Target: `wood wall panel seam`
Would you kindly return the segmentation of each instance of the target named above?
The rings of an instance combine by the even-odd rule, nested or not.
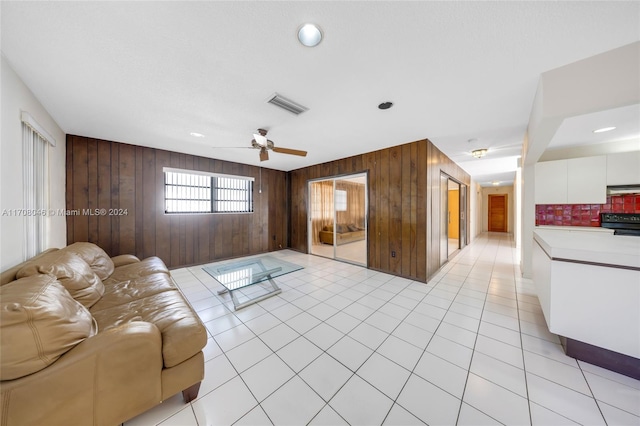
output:
[[[99,222],[97,236],[99,242],[111,249],[109,255],[129,253],[144,257],[159,254],[170,268],[277,249],[281,246],[307,253],[308,201],[307,180],[366,171],[368,180],[368,264],[370,268],[425,282],[439,269],[439,246],[437,242],[437,184],[441,170],[467,185],[471,182],[469,176],[427,140],[420,141],[287,172],[262,168],[263,194],[255,192],[255,211],[251,217],[234,218],[223,215],[206,215],[198,219],[185,215],[165,217],[161,203],[163,186],[158,182],[162,166],[229,173],[245,173],[258,179],[260,168],[251,166],[108,141],[98,141],[97,163],[94,187],[90,189],[88,148],[89,138],[67,135],[67,207],[90,203],[90,190],[97,194],[99,204],[106,202],[121,209],[128,208],[130,214],[105,222]],[[89,236],[89,223],[86,217],[67,217],[67,242],[86,241]],[[110,147],[109,167],[100,165],[101,157],[107,157],[105,145]],[[143,195],[149,181],[155,190],[152,194]],[[392,262],[390,255],[393,249],[398,257]],[[107,198],[103,186],[111,185]]]
[[[279,217],[288,217],[280,200],[287,197],[287,172],[262,168],[263,181],[269,181],[269,190],[263,193],[263,200],[252,214],[235,218],[231,215],[164,215],[164,185],[162,168],[166,166],[185,169],[244,174],[257,178],[260,170],[256,167],[117,142],[94,140],[100,149],[94,151],[93,167],[89,165],[88,149],[90,138],[72,135],[67,135],[67,185],[66,190],[67,208],[94,203],[98,209],[105,203],[123,210],[127,210],[128,214],[112,218],[106,222],[98,222],[97,243],[111,255],[133,254],[139,257],[158,256],[171,268],[265,252],[274,248],[267,236],[276,234],[276,241],[288,241],[288,225]],[[67,243],[89,240],[88,216],[67,217]],[[102,232],[107,223],[111,232]],[[276,215],[276,219],[263,216]],[[103,164],[103,159],[111,164]],[[259,238],[256,244],[251,241]]]

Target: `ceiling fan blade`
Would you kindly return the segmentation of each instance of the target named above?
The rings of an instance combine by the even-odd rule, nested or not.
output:
[[[259,155],[260,161],[265,161],[269,159],[269,156],[267,150],[264,148],[263,147],[260,151]]]
[[[299,156],[306,157],[307,153],[306,151],[292,149],[286,148],[273,147],[272,150],[275,152],[286,154],[295,155]]]

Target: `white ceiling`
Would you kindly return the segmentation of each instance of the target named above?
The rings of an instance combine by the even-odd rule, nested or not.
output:
[[[512,182],[540,73],[640,40],[640,2],[408,2],[390,1],[368,2],[17,2],[1,1],[1,52],[65,132],[250,164],[260,165],[257,151],[214,147],[248,147],[254,130],[265,127],[277,146],[309,151],[306,158],[273,153],[263,166],[286,171],[421,139],[428,138],[484,186],[494,181]],[[307,21],[320,25],[326,37],[317,48],[304,47],[295,39],[298,27]],[[276,91],[310,109],[297,117],[265,102]],[[470,157],[470,150],[488,147],[489,152],[483,160]],[[394,107],[384,112],[376,107],[382,101],[393,101]],[[205,138],[190,137],[190,132],[203,133]]]
[[[640,104],[633,105],[572,117],[565,119],[560,127],[551,140],[547,148],[548,150],[585,145],[592,145],[610,142],[626,141],[640,138]],[[594,134],[594,130],[601,129],[607,127],[616,127],[612,131]]]

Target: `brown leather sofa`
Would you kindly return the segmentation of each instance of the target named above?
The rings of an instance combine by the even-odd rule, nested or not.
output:
[[[51,249],[2,273],[0,277],[0,297],[1,309],[0,328],[0,425],[117,425],[153,407],[181,390],[186,403],[195,398],[204,375],[204,358],[202,350],[207,343],[207,331],[194,311],[176,286],[162,260],[156,257],[140,260],[131,254],[110,258],[98,246],[88,243],[76,243],[61,249]]]
[[[348,225],[344,224],[336,224],[336,239],[337,245],[340,245],[365,239],[365,229],[352,224]],[[333,245],[333,225],[324,226],[319,233],[319,238],[321,243]]]

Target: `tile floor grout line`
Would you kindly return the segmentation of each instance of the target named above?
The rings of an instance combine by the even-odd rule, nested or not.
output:
[[[324,292],[318,293],[325,298],[314,305],[324,304],[336,310],[336,311],[325,319],[311,315],[320,322],[310,329],[301,334],[287,322],[307,311],[292,303],[299,298],[289,300],[279,296],[276,296],[281,299],[278,308],[293,304],[300,312],[284,321],[264,308],[265,311],[255,316],[236,316],[236,313],[229,308],[228,302],[215,295],[215,291],[211,288],[211,282],[205,283],[200,280],[199,276],[189,269],[189,285],[193,282],[190,278],[194,278],[202,288],[194,289],[195,291],[192,294],[198,295],[198,300],[192,301],[189,298],[189,303],[203,303],[199,301],[207,299],[209,296],[201,297],[202,292],[211,295],[218,303],[215,306],[223,306],[227,312],[223,316],[233,314],[233,316],[239,323],[226,330],[214,334],[208,329],[208,336],[212,339],[212,343],[217,346],[220,352],[218,356],[224,354],[227,362],[230,363],[236,374],[257,402],[257,399],[229,357],[226,353],[256,338],[269,349],[269,356],[276,354],[277,358],[293,371],[293,376],[288,379],[265,397],[261,403],[259,400],[257,405],[242,413],[242,415],[234,421],[235,424],[255,409],[258,405],[266,417],[265,419],[273,424],[276,424],[261,404],[297,376],[323,401],[321,408],[307,421],[307,425],[320,415],[329,406],[333,413],[348,424],[347,419],[343,415],[331,407],[330,403],[346,384],[356,375],[369,386],[386,396],[386,394],[358,374],[362,367],[375,353],[406,370],[409,368],[404,367],[381,353],[377,352],[383,344],[389,340],[389,337],[402,324],[409,324],[431,334],[419,357],[410,370],[409,375],[398,394],[392,400],[391,406],[380,423],[382,423],[388,419],[395,404],[405,390],[408,381],[413,376],[429,345],[440,328],[443,322],[450,326],[470,331],[467,327],[461,327],[455,323],[445,321],[445,318],[451,311],[457,315],[450,318],[451,321],[461,319],[460,315],[479,321],[475,334],[474,344],[458,409],[456,423],[460,421],[464,401],[463,402],[471,370],[471,365],[473,365],[479,334],[493,341],[493,337],[480,333],[481,323],[486,322],[497,328],[495,330],[501,329],[518,332],[519,336],[521,360],[523,363],[524,380],[529,411],[529,421],[533,422],[532,408],[534,404],[536,407],[542,407],[564,418],[574,420],[530,400],[528,378],[529,374],[594,400],[602,418],[607,421],[599,401],[594,396],[593,387],[587,378],[586,369],[579,362],[576,367],[579,368],[591,394],[590,396],[557,382],[527,371],[527,365],[524,359],[525,351],[554,362],[576,368],[574,365],[565,364],[550,356],[553,355],[534,352],[524,349],[524,340],[531,338],[536,340],[531,343],[540,340],[544,347],[548,344],[557,346],[557,343],[547,340],[542,332],[536,332],[540,325],[537,321],[539,313],[534,308],[540,305],[528,302],[531,299],[520,296],[529,295],[530,291],[527,291],[527,286],[531,286],[531,284],[517,277],[515,254],[512,238],[488,238],[484,236],[477,238],[474,243],[482,243],[481,246],[470,246],[476,249],[470,250],[466,254],[463,249],[456,256],[455,259],[439,273],[433,283],[427,283],[428,288],[427,291],[419,295],[419,301],[409,310],[406,304],[397,304],[391,301],[396,298],[396,302],[402,302],[404,300],[396,297],[402,295],[405,290],[412,290],[412,283],[418,281],[408,279],[394,284],[401,284],[401,288],[398,290],[393,286],[393,295],[389,298],[389,294],[378,292],[374,294],[377,290],[385,290],[385,285],[396,278],[385,273],[380,272],[379,274],[382,275],[382,280],[375,280],[363,273],[365,271],[368,271],[366,268],[356,270],[347,267],[337,269],[328,273],[333,274],[330,280],[326,279],[321,273],[323,268],[333,269],[332,263],[343,263],[331,260],[321,263],[299,260],[311,270],[312,281],[297,281],[286,288],[295,289],[298,285],[304,285],[306,288],[300,297],[308,296],[316,300],[312,293],[321,290],[330,292],[332,294],[328,298]],[[277,352],[271,349],[260,336],[270,330],[282,324],[286,325],[295,331],[296,336],[294,339],[277,350],[279,350],[289,345],[300,337],[305,337],[305,339],[317,347],[319,346],[305,337],[305,334],[323,323],[335,329],[327,320],[343,312],[351,317],[351,315],[343,311],[349,306],[353,306],[356,303],[372,311],[361,319],[359,317],[352,317],[358,321],[357,326],[350,329],[346,334],[341,330],[336,329],[340,333],[340,338],[325,349],[319,348],[320,355],[306,364],[298,373]],[[357,327],[365,323],[384,334],[384,338],[373,350],[365,344],[368,350],[372,350],[368,357],[353,371],[348,367],[327,352],[339,342],[342,341],[346,335],[353,339],[349,334]],[[349,377],[342,385],[326,402],[313,387],[298,374],[324,354],[326,354],[348,370],[351,373]],[[430,315],[425,316],[439,322],[433,332],[406,322],[407,317],[414,313],[421,304],[427,303],[434,308],[438,308],[438,305],[432,305],[424,300],[429,296],[442,298],[446,296],[445,300],[448,299],[448,306],[439,320]],[[515,312],[517,315],[514,319],[518,321],[518,331],[506,327],[503,324],[492,323],[488,321],[483,321],[485,312],[514,318],[512,315],[503,313],[505,310],[496,305],[493,310],[486,307],[489,296],[499,298],[495,303],[509,307],[508,303],[500,303],[503,297],[506,300],[515,300]],[[488,284],[479,284],[484,287],[483,306],[479,319],[468,314],[474,314],[474,311],[468,310],[463,314],[452,309],[455,302],[466,306],[475,307],[473,304],[469,305],[463,302],[456,302],[456,298],[462,294],[468,297],[473,297],[473,293],[464,294],[463,291],[477,291],[477,283],[488,280]],[[253,336],[225,352],[218,344],[215,336],[244,324]],[[247,323],[269,313],[277,320],[277,326],[264,330],[259,334],[247,325]],[[385,327],[385,330],[381,329],[373,323],[365,322],[377,314],[389,315],[387,311],[394,313],[391,316],[394,322],[399,321],[390,332],[384,331],[390,327]],[[363,294],[353,301],[353,293],[349,294],[349,297],[344,296],[350,303],[340,309],[326,302],[338,295],[352,290]],[[589,373],[600,378],[603,378],[619,386],[622,385],[631,389],[637,389],[620,381],[606,377],[603,374]],[[377,306],[374,310],[371,306],[360,303],[366,296],[377,299],[381,304],[374,301]],[[491,258],[491,272],[487,279],[484,276],[486,272],[488,254]],[[445,337],[443,335],[438,336],[457,345],[459,340],[451,340],[457,336],[451,334]],[[344,283],[339,283],[339,281],[350,280],[358,285],[357,291]],[[198,418],[195,416],[195,407],[192,401],[189,405],[196,424],[199,424]],[[496,282],[492,284],[492,280],[497,278],[510,279],[505,287],[504,282]],[[535,332],[537,335],[522,331],[523,321],[531,326],[527,325],[527,328],[531,333]],[[499,387],[519,396],[520,395],[490,380],[488,381]],[[409,292],[403,295],[413,300],[417,294]],[[170,418],[180,412],[180,409],[158,423],[166,422]],[[421,417],[414,414],[399,404],[398,405],[421,421],[424,421]],[[504,262],[502,258],[507,250],[509,254],[509,262]],[[246,371],[264,360],[264,358],[254,363],[243,371]],[[325,280],[324,283],[317,283],[321,285],[314,286],[312,282],[317,280]],[[385,306],[396,307],[398,310],[383,310]],[[498,339],[495,341],[516,348],[509,343]],[[222,384],[219,385],[212,392],[235,378],[235,376]],[[515,289],[514,298],[508,297],[509,292]],[[428,381],[430,383],[447,394],[452,395],[440,387]],[[472,406],[475,410],[491,418],[494,418]],[[505,362],[490,355],[485,355],[505,364]],[[464,281],[458,282],[458,278],[464,273]],[[527,309],[521,309],[521,303],[527,303]],[[406,312],[401,320],[397,314],[401,312]],[[336,301],[337,305],[342,305],[345,302],[338,299]],[[633,414],[614,405],[615,408],[633,415]],[[394,335],[404,343],[413,344]],[[448,362],[447,360],[438,355],[433,355]],[[439,294],[433,293],[434,290],[440,290]],[[217,314],[217,310],[209,313],[214,315]],[[435,314],[438,311],[432,310],[430,312]],[[375,322],[378,323],[380,318],[376,318]],[[368,280],[372,285],[365,284]],[[510,281],[515,276],[515,282]],[[503,335],[497,331],[497,336]],[[368,292],[362,293],[363,288]],[[201,309],[199,312],[210,308]],[[383,322],[386,317],[381,317]],[[218,317],[212,319],[214,322]],[[386,324],[380,323],[383,327]],[[447,274],[451,279],[447,279]],[[463,325],[466,321],[462,320]],[[454,332],[454,329],[448,330]],[[602,404],[608,404],[603,401]],[[449,299],[449,296],[454,295]],[[420,320],[420,317],[415,317]],[[360,343],[357,339],[356,342]]]
[[[484,308],[486,304],[487,294],[489,294],[485,292],[485,297],[483,303],[482,312],[478,322],[478,329],[474,340],[474,344],[472,350],[471,359],[470,359],[466,374],[465,382],[462,390],[462,394],[460,398],[460,404],[458,408],[458,412],[456,416],[456,425],[459,422],[462,409],[464,402],[464,397],[469,377],[471,373],[471,366],[473,362],[473,358],[475,353],[475,349],[479,333],[480,327],[482,323],[482,316],[484,313]],[[472,266],[476,264],[477,259]]]
[[[429,345],[433,339],[436,335],[438,330],[444,321],[444,319],[449,312],[451,307],[455,300],[455,296],[450,302],[449,306],[444,314],[440,320],[439,324],[433,332],[431,337],[424,348],[421,355],[416,362],[413,368],[410,372],[410,374],[400,391],[394,400],[394,404],[398,404],[399,405],[408,412],[414,416],[419,419],[419,417],[414,414],[407,408],[402,406],[401,404],[397,403],[397,399],[401,394],[412,375],[414,374],[441,390],[446,393],[453,396],[454,398],[459,399],[458,398],[436,384],[429,381],[429,380],[422,378],[419,374],[415,373],[415,369],[426,352]],[[464,392],[463,388],[463,393],[461,398],[459,398],[460,402],[458,413],[456,420],[456,424],[457,423],[459,415],[463,402]],[[434,285],[432,289],[426,294],[430,294],[432,290],[436,288],[439,283],[446,277],[446,274],[440,278]],[[464,280],[458,288],[458,290],[456,293],[456,298],[464,284]],[[383,420],[383,423],[387,418],[391,410],[391,408]],[[469,368],[467,368],[467,379],[468,377],[471,362],[470,360]],[[449,269],[452,269],[455,262],[454,262]],[[433,355],[441,359],[444,359],[437,355]],[[449,339],[440,336],[440,337],[450,341]],[[422,300],[427,297],[425,295]],[[459,343],[452,341],[454,343],[457,344]],[[478,329],[480,324],[480,320],[479,322]],[[476,334],[476,341],[477,339],[477,333]],[[468,273],[465,279],[468,277]],[[465,382],[465,388],[466,386],[466,380]],[[473,357],[473,351],[472,354]],[[451,311],[454,312],[456,311]],[[474,346],[475,348],[475,343]]]
[[[241,375],[228,357],[226,353],[223,349],[223,353],[227,359],[228,363],[229,362],[245,385],[249,390],[254,398],[258,403],[257,405],[261,407],[261,408],[265,413],[271,422],[273,423],[273,422],[266,412],[262,406],[262,402],[264,401],[277,391],[284,386],[289,382],[296,376],[300,378],[314,393],[324,401],[324,398],[316,392],[316,390],[307,383],[299,374],[300,373],[293,370],[294,375],[264,398],[262,401],[259,401],[258,400],[249,387],[242,376]],[[291,368],[277,353],[277,351],[275,351],[265,342],[259,337],[261,336],[257,334],[252,330],[248,327],[247,327],[255,336],[257,338],[264,344],[272,351],[272,354],[276,355],[290,370]],[[309,341],[317,347],[322,351],[322,354],[320,355],[310,362],[301,370],[299,371],[302,371],[321,356],[323,354],[327,354],[329,356],[333,359],[335,359],[325,350],[324,350],[316,345],[313,341]],[[351,378],[356,375],[356,372],[352,372],[352,374],[349,378],[332,396],[332,398],[325,402],[325,405],[329,405],[329,401],[336,395],[339,393],[340,389],[342,389]],[[257,362],[250,367],[244,370],[245,371],[246,371],[256,365],[263,361],[271,355],[270,355]],[[376,310],[375,310],[368,316],[363,320],[360,322],[362,323],[368,318],[376,312],[378,311]],[[315,317],[322,322],[319,324],[312,328],[313,329],[314,328],[323,323],[326,323],[326,320],[320,320],[320,318]],[[295,329],[294,331],[300,335],[293,340],[296,340],[300,337],[304,337],[304,334],[298,333]],[[226,382],[220,385],[211,391],[212,392],[224,384],[233,379],[234,378],[230,379]],[[280,322],[281,324],[285,324],[286,325],[285,321],[282,321],[281,319],[274,315]],[[231,348],[229,350],[236,348],[247,342],[244,342]],[[342,310],[337,310],[339,311],[327,318],[328,319],[332,317],[340,312],[342,312]],[[246,326],[245,322],[242,319],[238,318],[242,323],[242,324]],[[367,360],[375,353],[375,349],[369,356]],[[315,414],[314,417],[318,415],[322,409],[324,409],[324,405],[323,408]],[[345,335],[338,340],[338,341],[342,339],[343,337],[348,335],[348,333],[343,333]],[[382,285],[389,281],[394,278],[391,278],[380,285]],[[357,300],[348,305],[347,305],[348,306],[349,306],[355,303],[357,303]],[[287,303],[292,303],[284,299],[286,303],[281,306],[283,306]],[[292,342],[289,342],[282,347],[284,347],[290,344]],[[336,341],[334,344],[330,346],[327,350],[337,343]],[[403,289],[407,287],[408,285],[409,284],[405,285]],[[278,326],[275,326],[269,329],[270,330],[274,328]],[[268,331],[269,330],[265,330],[262,334]],[[326,324],[329,326],[333,328],[330,324]],[[324,301],[320,301],[320,303],[324,303]],[[342,333],[341,330],[336,330],[338,331]],[[362,295],[366,297],[367,294]],[[307,295],[311,295],[308,292]],[[279,307],[275,309],[277,309],[281,307],[280,305]],[[307,310],[303,310],[304,313]],[[251,319],[254,319],[258,317],[255,317]],[[299,316],[302,312],[298,314]],[[279,348],[278,350],[279,350],[283,348]],[[341,361],[337,360],[335,360],[339,362]],[[348,369],[349,368],[345,366],[345,368],[347,368]],[[366,360],[362,363],[366,362]],[[255,408],[254,406],[252,409]],[[350,368],[349,371],[351,371]],[[251,340],[254,338],[250,339]],[[246,412],[245,415],[247,414]]]
[[[487,285],[487,289],[485,293],[485,298],[483,302],[482,314],[478,322],[478,327],[474,341],[474,345],[468,367],[464,385],[463,388],[457,415],[456,418],[456,424],[458,424],[462,410],[463,404],[465,404],[464,399],[469,378],[471,372],[471,368],[476,351],[476,348],[478,337],[480,334],[480,327],[482,324],[482,316],[484,315],[484,311],[487,299],[489,292],[489,288],[491,284],[491,278],[489,278],[489,284]],[[491,418],[499,423],[503,424],[503,423],[478,408],[468,404],[471,407],[477,410],[487,416]],[[492,266],[492,271],[495,264],[495,257]],[[477,263],[477,259],[473,264]]]
[[[578,363],[576,359],[576,362],[580,371],[582,375],[585,380],[587,386],[595,403],[597,408],[605,423],[605,424],[609,424],[608,423],[601,408],[598,400],[595,396],[591,387],[591,385],[588,380],[579,362]],[[625,411],[627,410],[622,410]]]
[[[527,373],[527,365],[524,352],[525,352],[524,345],[522,339],[522,328],[520,316],[520,310],[517,287],[517,277],[515,273],[515,267],[514,270],[514,286],[516,301],[517,311],[518,329],[521,347],[521,355],[523,366],[523,370],[525,389],[526,394],[527,404],[529,415],[529,421],[532,426],[533,424],[533,416],[531,406],[531,400],[529,391],[529,387]],[[515,264],[516,263],[513,257],[513,251],[512,253],[512,263]]]
[[[327,403],[328,404],[353,377],[356,376],[367,383],[381,393],[386,397],[390,399],[387,395],[375,386],[367,381],[366,379],[356,374],[360,369],[374,354],[378,353],[377,351],[391,335],[403,322],[415,309],[415,305],[414,308],[410,310],[400,322],[394,328],[391,332],[387,333],[387,332],[376,327],[373,325],[367,324],[387,334],[386,338],[374,349],[372,351],[369,355],[360,365],[355,371],[353,371],[339,360],[335,358],[330,354],[327,351],[345,337],[347,337],[349,333],[345,333],[343,337],[329,347],[325,353],[333,359],[334,359],[350,371],[353,373],[346,382],[335,392]],[[381,425],[386,419],[394,404],[396,403],[397,397],[394,399],[392,399],[392,404],[389,410],[383,419]],[[374,314],[379,311],[380,307],[370,314],[363,320],[361,320],[360,325],[366,321],[370,317]],[[421,300],[416,304],[416,306],[430,293],[432,289],[423,295]],[[405,289],[409,286],[411,282],[415,282],[415,280],[412,280],[402,288]],[[399,365],[395,361],[388,359],[389,361],[395,363],[393,364]],[[371,348],[356,340],[358,343],[362,344],[369,349]],[[386,359],[388,358],[381,354],[378,354]],[[391,301],[387,301],[381,307],[385,305]],[[402,392],[404,385],[403,386],[398,395]],[[392,280],[386,280],[385,283],[386,283]],[[398,295],[402,290],[395,294]],[[355,330],[356,326],[351,331]],[[403,369],[405,367],[399,366]],[[354,301],[355,304],[358,301]],[[411,413],[408,410],[406,411]],[[385,284],[383,283],[381,286]],[[405,339],[400,339],[403,340]],[[405,384],[406,386],[406,381]]]

